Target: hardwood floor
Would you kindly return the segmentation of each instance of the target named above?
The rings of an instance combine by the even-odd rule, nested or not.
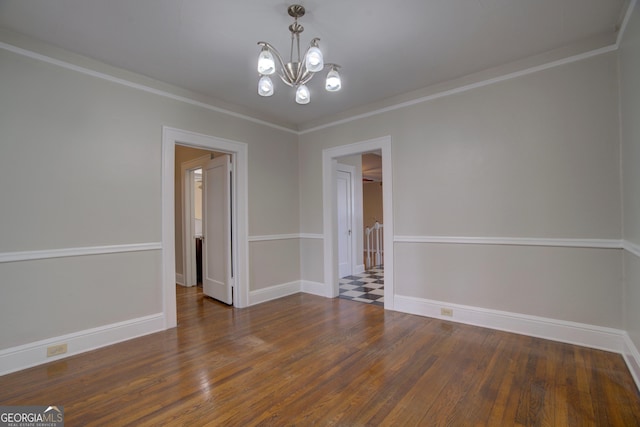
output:
[[[224,425],[250,426],[254,425],[427,426],[437,425],[470,426],[544,425],[549,426],[640,426],[640,395],[621,356],[602,351],[390,311],[369,304],[298,294],[244,309],[233,309],[203,297],[198,288],[178,288],[179,327],[1,377],[0,405],[63,405],[66,425],[152,426],[167,425],[211,426]]]

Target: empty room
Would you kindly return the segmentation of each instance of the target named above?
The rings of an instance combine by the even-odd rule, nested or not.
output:
[[[640,8],[635,0],[485,0],[327,1],[65,0],[0,0],[0,425],[41,419],[57,425],[384,425],[640,425]]]

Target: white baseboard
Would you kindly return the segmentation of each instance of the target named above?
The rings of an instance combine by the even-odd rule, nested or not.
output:
[[[317,282],[313,281],[303,280],[301,282],[301,291],[307,293],[319,296],[326,297],[331,297],[331,292],[329,292],[325,283]]]
[[[184,278],[183,274],[177,273],[176,274],[176,279],[175,277],[176,284],[183,286],[187,286],[184,283]]]
[[[630,371],[638,389],[640,389],[640,354],[626,331],[580,323],[488,309],[419,298],[395,295],[394,300],[394,310],[407,313],[457,322],[530,336],[588,347],[618,353],[622,355]],[[441,308],[452,309],[452,316],[445,316],[441,314]]]
[[[162,313],[156,314],[81,331],[6,349],[0,351],[0,375],[6,374],[64,358],[141,336],[164,330],[164,317]],[[67,353],[58,356],[47,357],[47,346],[67,343]]]
[[[359,274],[364,273],[365,269],[365,265],[363,264],[359,264],[361,265],[356,265],[354,269],[354,274]]]
[[[638,388],[640,389],[640,353],[628,335],[625,331],[624,338],[624,349],[622,354]]]
[[[394,309],[398,311],[489,328],[578,345],[619,353],[622,353],[625,346],[624,341],[625,332],[621,330],[579,323],[488,309],[404,296],[394,295]],[[441,316],[441,308],[447,308],[453,311],[453,316]]]
[[[249,305],[253,305],[276,299],[300,292],[301,288],[301,284],[299,280],[272,286],[265,288],[252,291],[249,292]]]

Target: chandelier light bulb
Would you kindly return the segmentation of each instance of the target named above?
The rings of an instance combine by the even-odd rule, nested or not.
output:
[[[259,54],[257,70],[259,74],[264,75],[272,75],[275,71],[275,62],[274,58],[272,54],[268,49],[269,48],[264,47]]]
[[[303,84],[298,87],[296,91],[296,95],[295,100],[298,104],[308,104],[310,101],[310,94],[309,90],[306,85]]]
[[[305,63],[307,70],[314,73],[320,71],[324,68],[323,55],[321,51],[318,47],[314,45],[314,46],[310,47],[306,54]]]
[[[341,88],[341,79],[339,74],[336,69],[332,67],[327,75],[325,89],[331,92],[339,91]]]
[[[272,82],[269,76],[263,76],[259,79],[258,86],[258,94],[265,97],[273,95],[274,91],[273,83]]]

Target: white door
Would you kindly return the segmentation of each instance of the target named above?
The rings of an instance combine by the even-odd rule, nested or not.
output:
[[[338,241],[338,269],[339,277],[341,278],[352,275],[352,214],[352,173],[338,169],[337,174],[337,207]]]
[[[229,155],[223,155],[208,162],[205,167],[203,176],[204,190],[203,213],[203,293],[209,296],[227,304],[233,304],[233,284],[231,264],[231,173],[231,165]]]

